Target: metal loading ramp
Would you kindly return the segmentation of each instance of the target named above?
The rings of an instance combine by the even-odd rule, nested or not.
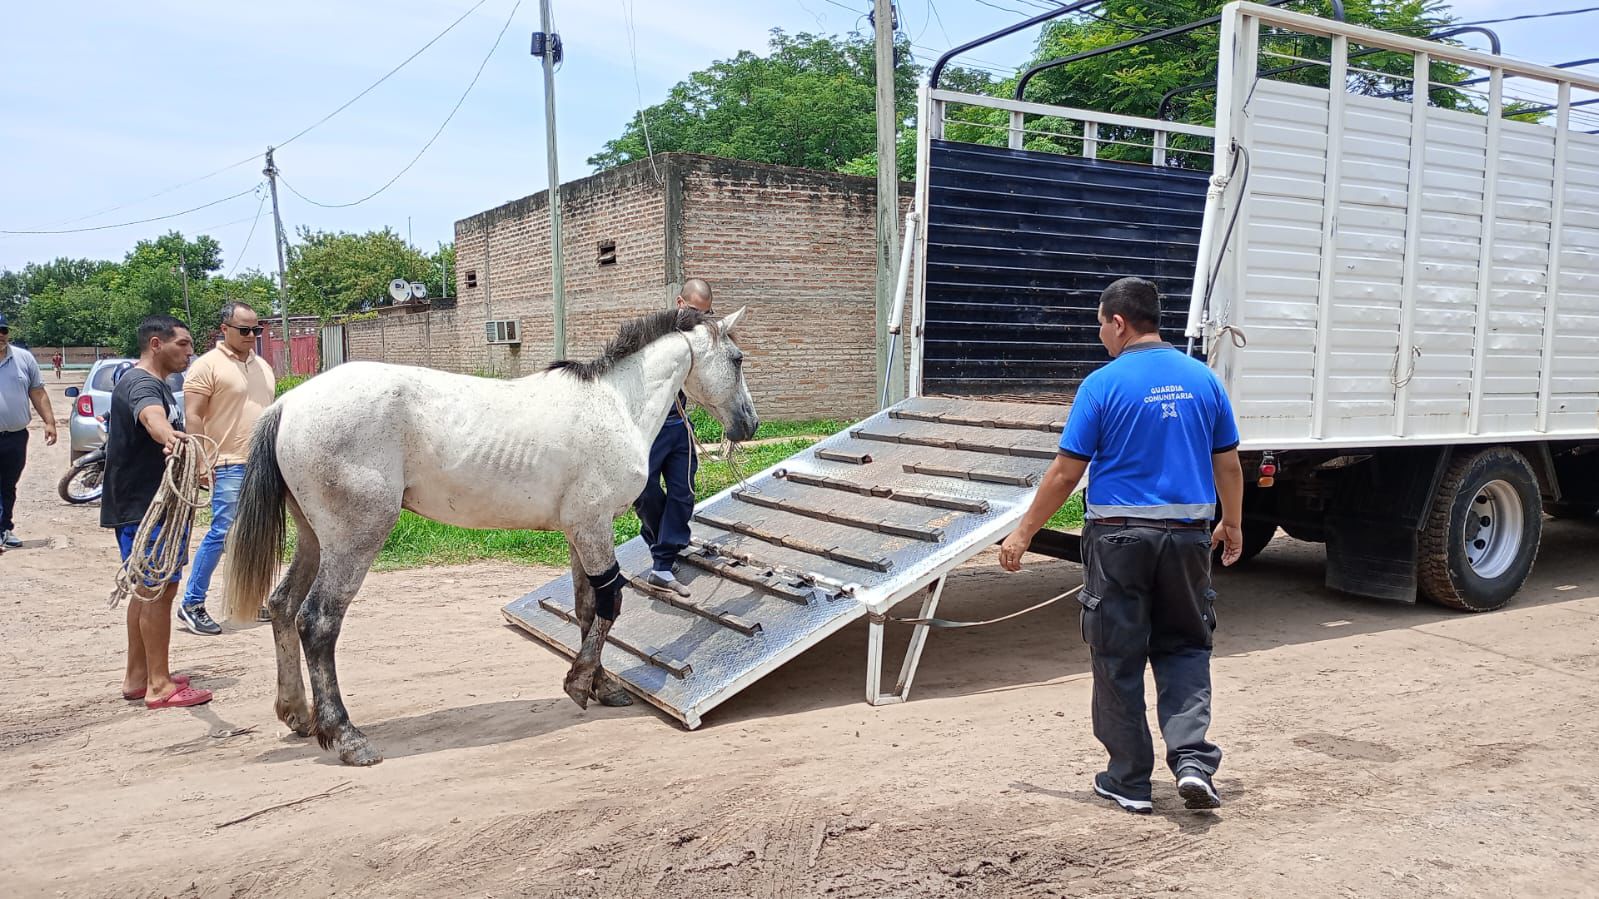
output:
[[[706,712],[854,620],[888,608],[925,589],[922,618],[933,614],[946,573],[1003,537],[1019,518],[1056,451],[1066,409],[1058,405],[921,397],[904,401],[801,452],[698,505],[693,520],[694,544],[681,554],[678,575],[693,591],[689,599],[633,585],[624,590],[620,614],[603,653],[603,665],[635,693],[695,729]],[[508,620],[569,657],[579,645],[570,574],[547,584],[503,608]],[[908,691],[928,629],[917,625],[896,690],[885,695],[880,686],[883,622],[871,622],[866,698],[874,704],[903,700]],[[642,575],[650,566],[648,547],[637,537],[616,549],[624,574]]]

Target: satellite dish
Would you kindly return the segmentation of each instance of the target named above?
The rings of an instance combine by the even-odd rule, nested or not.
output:
[[[409,286],[410,296],[418,300],[425,299],[428,294],[427,288],[425,284],[421,282],[410,282]]]
[[[396,279],[391,281],[388,288],[388,291],[392,299],[397,302],[404,302],[411,297],[411,286],[409,282],[404,279]]]

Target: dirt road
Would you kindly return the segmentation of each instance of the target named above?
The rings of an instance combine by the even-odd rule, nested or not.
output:
[[[1168,780],[1157,780],[1155,816],[1136,819],[1089,797],[1084,788],[1103,758],[1089,731],[1087,661],[1074,614],[1061,606],[989,629],[933,635],[911,703],[874,710],[863,703],[864,624],[846,630],[721,708],[692,734],[647,708],[577,710],[559,689],[565,662],[502,622],[498,607],[556,572],[494,565],[373,575],[351,612],[341,641],[341,678],[352,714],[388,755],[377,768],[352,770],[275,722],[269,627],[251,627],[214,638],[174,635],[173,659],[218,698],[202,709],[152,712],[117,696],[124,651],[122,616],[104,606],[116,555],[94,507],[66,508],[53,494],[67,457],[64,444],[47,452],[36,439],[17,520],[29,547],[0,556],[0,798],[0,880],[7,896],[1073,896],[1599,896],[1599,716],[1599,524],[1551,523],[1534,577],[1510,609],[1480,617],[1356,600],[1323,589],[1321,548],[1281,540],[1248,569],[1221,576],[1214,735],[1228,753],[1218,783],[1228,805],[1217,815],[1184,812]],[[974,616],[1033,602],[1077,577],[1073,566],[1036,560],[1024,574],[1005,576],[986,557],[951,580],[943,612]],[[322,793],[331,794],[223,827],[249,814]]]

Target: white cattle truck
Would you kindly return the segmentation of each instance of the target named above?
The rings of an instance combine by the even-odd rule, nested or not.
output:
[[[1218,19],[1177,30],[1221,26],[1216,104],[1187,124],[939,90],[937,65],[921,97],[917,187],[900,279],[912,281],[909,397],[697,505],[693,543],[680,556],[691,599],[635,585],[605,649],[604,666],[631,690],[692,728],[728,698],[853,621],[868,619],[866,698],[875,705],[907,699],[950,573],[1014,529],[1052,458],[1077,385],[1107,358],[1096,337],[1099,292],[1118,276],[1143,275],[1163,288],[1168,334],[1204,356],[1229,389],[1244,438],[1247,552],[1258,553],[1277,531],[1327,544],[1327,583],[1354,594],[1485,610],[1504,604],[1524,581],[1536,553],[1544,515],[1592,514],[1599,496],[1599,139],[1582,128],[1599,96],[1599,79],[1253,4],[1232,3]],[[560,577],[506,606],[506,618],[567,655],[581,642],[570,577]],[[914,628],[897,679],[884,671],[887,626]],[[1044,531],[1033,549],[1077,559],[1075,535]],[[650,550],[637,538],[617,548],[624,571],[651,565]],[[908,621],[894,610],[918,596],[921,612]]]
[[[940,90],[936,70],[922,98],[919,155],[911,385],[920,394],[1041,400],[1066,404],[1083,376],[1106,360],[1095,338],[1097,295],[1124,274],[1147,276],[1163,288],[1166,333],[1205,358],[1229,391],[1243,436],[1246,558],[1260,552],[1277,532],[1327,545],[1326,584],[1353,594],[1482,611],[1504,605],[1524,583],[1537,553],[1544,517],[1591,517],[1599,503],[1599,118],[1599,78],[1252,3],[1234,2],[1221,13],[1215,101],[1185,124]]]

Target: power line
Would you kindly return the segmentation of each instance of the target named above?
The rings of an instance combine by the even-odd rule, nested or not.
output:
[[[378,87],[441,39],[489,0],[479,0],[479,2],[469,9],[421,47],[362,91],[322,118],[285,140],[274,144],[275,148],[280,149],[325,123]]]
[[[658,183],[662,182],[653,159],[654,153],[642,93],[636,47],[636,36],[632,5],[626,0],[621,0],[629,41],[640,121],[646,144],[647,156],[652,174]]]
[[[262,192],[260,201],[254,218],[254,222],[240,250],[235,262],[225,277],[231,278],[242,262],[249,245],[258,226],[265,203],[269,196],[266,192]]]
[[[1506,18],[1454,23],[1444,27],[1456,27],[1480,25],[1497,24],[1527,20],[1540,19],[1599,12],[1599,7],[1586,7],[1532,14],[1526,14]]]
[[[941,17],[938,11],[934,0],[927,0],[929,9],[932,16],[937,22],[946,42],[953,44],[954,43],[949,36]]]
[[[254,192],[261,185],[258,185],[225,197],[178,212],[133,221],[79,228],[65,229],[0,230],[1,235],[46,235],[79,233],[106,230],[143,224],[175,218],[218,205]]]
[[[356,200],[344,203],[324,203],[305,196],[279,174],[278,179],[293,193],[302,200],[313,205],[325,208],[347,208],[362,204],[384,192],[410,170],[422,157],[442,133],[459,110],[479,80],[486,66],[496,51],[520,6],[521,0],[517,0],[489,51],[483,58],[472,79],[451,110],[429,139],[404,167],[376,190]]]
[[[994,9],[1017,15],[1028,15],[1025,11],[1000,5],[989,0],[976,0],[976,2]]]
[[[196,184],[233,169],[251,163],[263,155],[258,153],[205,174],[164,188],[144,197],[107,207],[88,214],[54,223],[52,227],[76,223],[135,205],[140,204],[191,185]]]
[[[464,13],[407,58],[348,101],[319,120],[276,145],[281,147],[303,136],[331,119],[369,93],[403,68],[451,31],[484,4],[487,0],[480,1]],[[215,176],[261,159],[264,154],[258,153],[200,176],[174,184],[149,195],[105,208],[76,218],[60,221],[59,225],[71,224],[140,204],[180,189],[209,179]],[[40,230],[26,233],[74,233],[71,231],[48,231]],[[25,233],[19,232],[1,232],[0,233]],[[122,227],[115,225],[107,227]]]

